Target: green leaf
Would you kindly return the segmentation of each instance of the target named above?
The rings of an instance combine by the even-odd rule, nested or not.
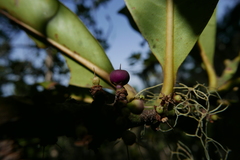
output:
[[[210,63],[213,65],[213,61],[215,50],[216,31],[216,10],[215,10],[212,16],[207,25],[204,29],[202,33],[199,38],[199,40],[201,47],[204,51]]]
[[[84,25],[75,14],[72,13],[69,9],[62,5],[60,5],[59,10],[52,20],[50,20],[46,28],[46,33],[48,37],[62,45],[65,46],[75,53],[78,56],[80,56],[94,64],[108,73],[110,73],[113,69],[113,68],[109,60],[104,51],[97,41],[90,33]],[[68,57],[67,60],[71,73],[70,84],[75,85],[86,87],[91,87],[91,80],[93,77],[93,71],[86,70],[86,69],[75,62],[71,61]],[[101,84],[102,86],[107,87],[107,82],[106,84],[102,79]],[[95,69],[97,73],[97,68],[88,68],[91,70]]]
[[[87,70],[85,67],[74,61],[66,56],[64,56],[70,70],[70,73],[71,75],[69,84],[81,87],[85,87],[90,88],[93,84],[92,85],[92,80],[94,76],[94,72],[92,71]],[[100,81],[100,85],[104,87],[105,88],[111,88],[111,86],[106,82],[102,79]]]
[[[95,38],[91,34],[85,26],[79,19],[76,15],[63,5],[56,0],[44,0],[38,1],[34,0],[23,0],[19,1],[13,0],[0,0],[0,6],[1,12],[22,26],[36,36],[35,38],[42,41],[46,41],[64,53],[68,58],[66,58],[71,74],[70,84],[82,87],[90,87],[92,82],[91,79],[94,77],[93,72],[94,69],[96,73],[101,79],[101,86],[108,88],[112,88],[112,84],[109,80],[109,74],[113,69],[111,64],[103,49]],[[2,10],[6,10],[8,13],[3,12]]]
[[[50,0],[52,1],[46,0],[42,0],[38,1],[32,0],[0,0],[0,9],[6,10],[8,12],[13,16],[24,23],[41,32],[42,33],[44,33],[46,24],[57,12],[60,4],[57,0]]]
[[[217,4],[218,0],[174,0],[173,9],[173,25],[167,28],[167,3],[169,0],[130,0],[125,0],[127,6],[143,36],[148,42],[151,50],[158,60],[164,69],[165,68],[166,54],[166,49],[167,45],[166,41],[168,30],[173,29],[173,60],[173,72],[175,76],[179,67],[191,50],[196,42],[199,36],[203,30],[211,16]]]
[[[231,60],[228,59],[224,61],[225,65],[225,68],[221,76],[221,77],[218,78],[218,85],[220,88],[224,88],[224,84],[225,84],[232,79],[237,71],[238,67],[240,63],[240,53],[237,57],[232,60]],[[238,76],[237,76],[238,78],[240,77]]]
[[[198,45],[200,50],[200,54],[202,58],[203,62],[205,66],[206,71],[208,75],[209,81],[209,86],[210,90],[215,90],[217,87],[217,76],[215,72],[213,61],[215,50],[216,29],[216,9],[212,16],[207,25],[200,36],[199,40],[198,41]]]

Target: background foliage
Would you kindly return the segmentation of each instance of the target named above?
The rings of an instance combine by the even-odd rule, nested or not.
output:
[[[66,84],[66,77],[69,77],[69,70],[64,60],[58,51],[53,48],[43,49],[37,48],[34,43],[29,42],[26,46],[15,46],[12,42],[15,36],[21,33],[20,27],[2,15],[0,17],[0,52],[1,60],[0,74],[1,95],[8,95],[13,93],[8,93],[9,87],[14,88],[14,95],[20,95],[43,94],[47,97],[46,101],[55,103],[58,102],[63,102],[64,99],[70,96],[77,95],[76,97],[81,97],[74,87],[65,87],[60,84]],[[240,44],[239,8],[240,4],[236,4],[232,11],[226,11],[224,20],[217,25],[216,44],[214,60],[216,73],[219,77],[225,68],[224,63],[227,59],[233,60],[239,54]],[[239,106],[239,90],[236,90],[240,83],[238,83],[232,90],[225,91],[221,93],[222,97],[230,100],[232,104],[228,110],[220,115],[221,119],[215,122],[212,128],[212,136],[218,141],[232,150],[228,159],[239,159],[238,151],[240,151],[237,143],[234,143],[239,140],[239,134],[240,128],[237,124],[238,120]],[[156,159],[163,157],[165,151],[158,153],[163,146],[168,144],[159,143],[163,138],[172,141],[174,136],[179,133],[163,134],[156,134],[152,131],[147,129],[146,135],[141,139],[140,131],[143,128],[136,128],[135,131],[139,138],[139,143],[129,148],[130,155],[131,159]],[[45,156],[50,159],[78,159],[76,158],[94,159],[94,154],[90,151],[83,147],[82,142],[75,142],[75,147],[72,140],[61,136],[56,143],[60,146],[55,145],[55,139],[53,139],[53,145],[48,145],[52,143],[47,141],[46,152]],[[190,86],[194,85],[196,81],[203,83],[208,83],[207,76],[199,56],[197,45],[191,52],[179,70],[178,76],[178,80]],[[144,69],[136,73],[142,80],[144,84],[148,87],[159,83],[159,76],[161,73],[159,70],[159,64],[157,60],[149,50],[148,57],[145,59],[142,58],[142,53],[135,53],[130,56],[129,61],[132,65],[139,63],[143,63]],[[76,13],[83,21],[105,49],[112,45],[107,43],[102,30],[98,28],[92,13],[92,8],[97,8],[104,5],[109,1],[103,0],[101,1],[93,1],[90,5],[85,2],[75,2],[78,9]],[[110,143],[104,144],[98,156],[104,159],[127,159],[126,148],[121,141],[117,144]],[[18,139],[20,145],[26,147],[26,154],[35,159],[42,157],[42,148],[39,144],[39,139],[34,139],[28,140]],[[23,60],[11,56],[20,48],[26,48],[31,55],[27,54]],[[36,57],[43,60],[38,64],[33,63]],[[53,83],[39,84],[44,81],[57,82],[60,86]],[[131,19],[129,20],[133,27],[138,30]],[[236,77],[240,74],[239,69],[235,73]],[[190,146],[195,147],[188,139]],[[139,146],[143,146],[142,151],[139,150]],[[142,152],[146,153],[142,158]],[[88,101],[86,96],[84,101]],[[122,9],[121,13],[125,12]]]

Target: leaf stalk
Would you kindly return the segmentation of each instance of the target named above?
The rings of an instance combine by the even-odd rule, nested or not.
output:
[[[162,95],[170,95],[173,91],[174,84],[175,80],[174,69],[174,40],[173,42],[174,36],[174,4],[173,0],[167,0],[167,6],[166,13],[167,11],[166,17],[167,15],[166,26],[166,45],[165,58],[165,62],[163,68],[163,72],[164,78],[163,83],[163,87],[159,96],[162,97]]]
[[[206,54],[199,41],[198,40],[197,44],[200,50],[200,55],[202,58],[204,64],[206,68],[207,73],[209,78],[209,89],[210,91],[218,89],[217,88],[217,76],[216,74],[213,66],[210,62]]]

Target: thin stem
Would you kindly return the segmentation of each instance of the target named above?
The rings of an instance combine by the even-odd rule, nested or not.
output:
[[[129,150],[128,145],[126,145],[127,153],[128,160],[130,160]]]
[[[173,26],[174,14],[173,6],[174,8],[173,0],[167,0],[167,8],[166,13],[167,11],[166,18],[166,45],[165,62],[163,68],[163,72],[164,76],[163,87],[160,96],[165,95],[169,95],[173,92],[174,82],[175,81],[174,74],[174,46],[173,41],[174,35]]]
[[[210,62],[206,54],[199,41],[197,43],[200,50],[200,54],[202,58],[204,64],[206,68],[207,73],[209,78],[209,89],[210,91],[215,90],[216,90],[217,86],[217,76],[214,69],[212,64]]]

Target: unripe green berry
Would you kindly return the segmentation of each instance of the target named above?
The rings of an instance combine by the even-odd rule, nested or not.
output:
[[[157,108],[156,106],[156,111],[158,114],[162,114],[163,112],[164,111],[162,106],[158,106]]]
[[[136,99],[127,104],[127,106],[133,114],[141,114],[144,109],[144,105],[143,101],[139,99]]]
[[[93,86],[94,85],[99,85],[100,81],[100,78],[96,76],[92,79]]]
[[[127,131],[124,132],[122,136],[122,138],[125,144],[128,145],[133,145],[136,141],[136,135],[132,132],[127,130]]]
[[[173,100],[174,98],[174,101],[179,103],[180,101],[181,103],[182,97],[179,95],[174,95]]]
[[[215,121],[219,119],[219,116],[215,114],[213,115],[211,115],[211,120]]]

